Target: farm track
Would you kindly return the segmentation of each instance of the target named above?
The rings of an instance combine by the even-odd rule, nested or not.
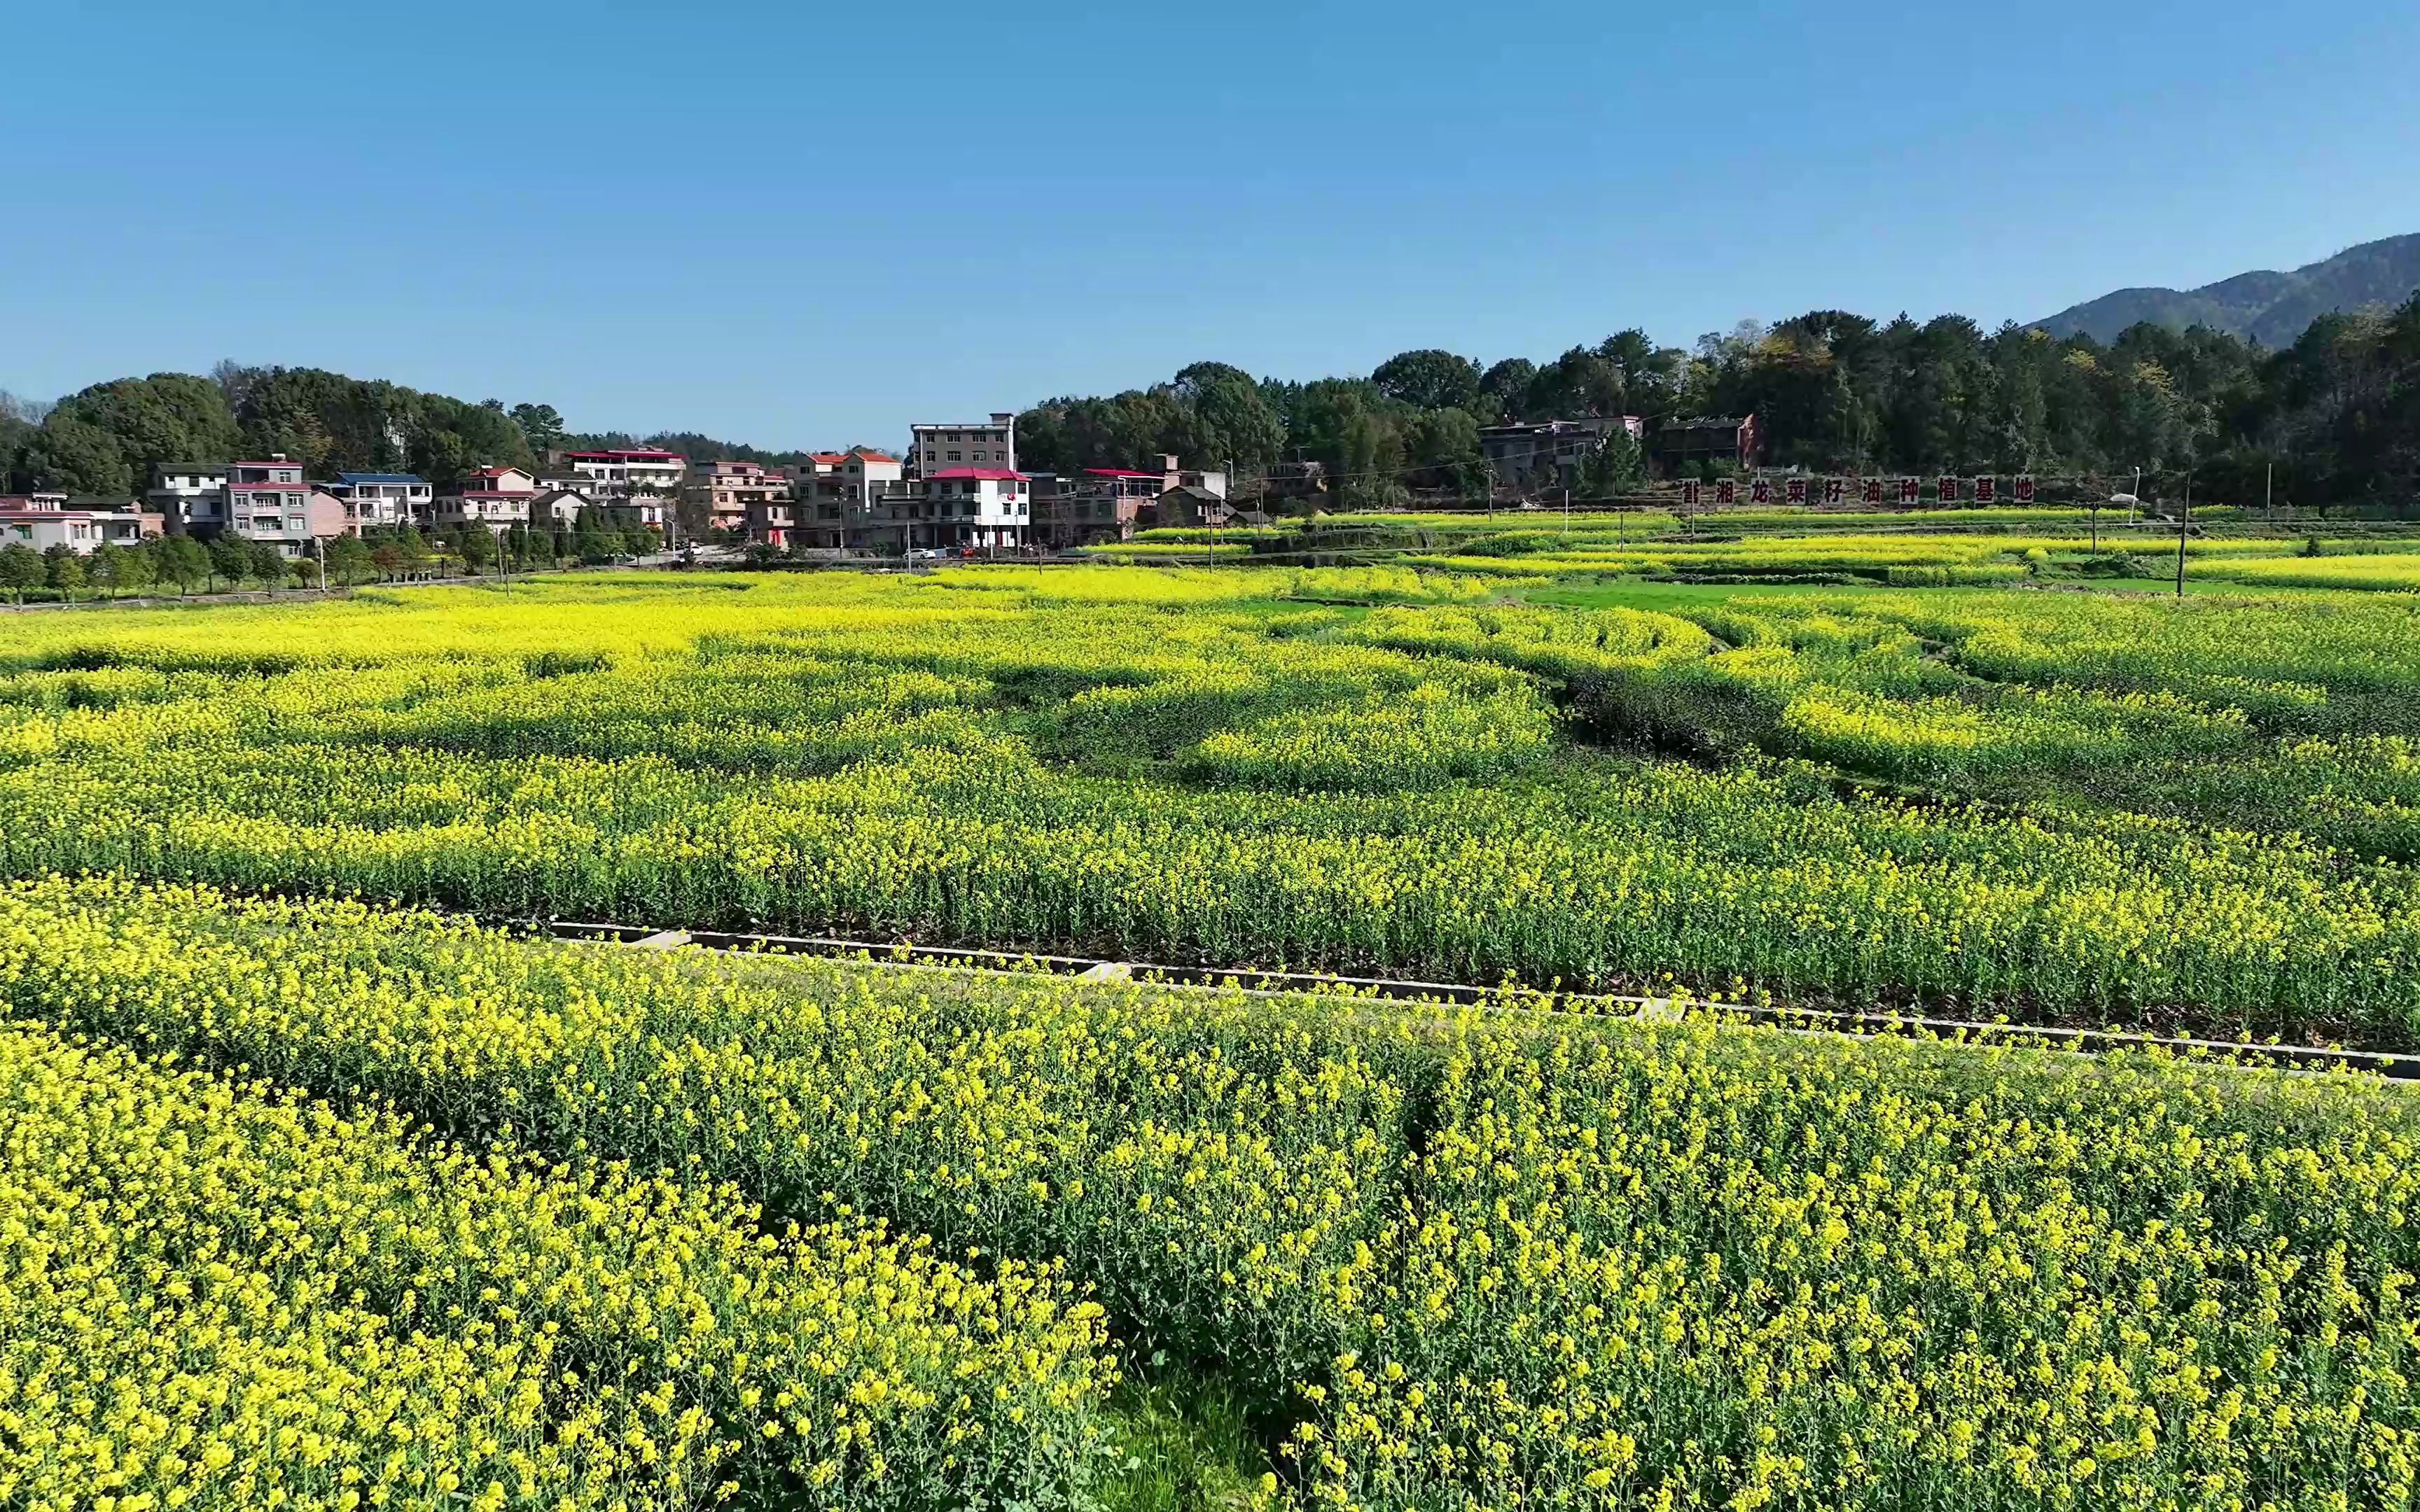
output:
[[[1268,998],[1335,995],[1354,1002],[1415,1007],[1465,1006],[1514,1013],[1549,1015],[1577,1010],[1577,1016],[1653,1023],[1677,1019],[1692,1000],[1611,994],[1546,994],[1473,984],[1264,970],[1214,968],[823,936],[783,936],[604,922],[518,919],[510,927],[560,939],[663,949],[690,945],[719,952],[816,956],[916,969],[949,969],[1002,975],[1039,974],[1104,981],[1138,980],[1183,990],[1230,992]],[[2053,1052],[2091,1055],[2128,1050],[2155,1050],[2180,1056],[2232,1058],[2241,1065],[2308,1072],[2358,1071],[2397,1080],[2420,1080],[2420,1057],[2350,1049],[2141,1034],[2122,1030],[1726,1002],[1704,1005],[1753,1024],[1801,1033],[1867,1039],[1887,1036],[1994,1041]]]

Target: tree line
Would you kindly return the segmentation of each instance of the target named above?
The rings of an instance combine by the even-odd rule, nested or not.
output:
[[[2149,491],[2174,492],[2191,475],[2196,493],[2257,503],[2273,475],[2279,498],[2312,502],[2410,502],[2420,481],[2420,294],[2396,309],[2320,316],[2291,347],[2273,351],[2221,332],[2137,324],[2108,344],[2008,323],[1990,332],[1963,316],[1881,320],[1839,311],[1814,311],[1768,327],[1752,321],[1699,339],[1693,350],[1657,346],[1635,328],[1543,362],[1514,357],[1488,364],[1439,348],[1403,351],[1363,377],[1296,381],[1253,377],[1224,363],[1194,363],[1165,382],[1111,395],[1052,398],[1018,417],[1019,466],[1044,471],[1148,465],[1163,453],[1250,475],[1293,463],[1318,463],[1344,503],[1391,502],[1414,486],[1468,491],[1486,485],[1479,429],[1502,423],[1637,414],[1652,440],[1658,425],[1692,416],[1758,416],[1769,465],[1829,473],[2073,473],[2128,480],[2141,467]],[[1618,436],[1589,481],[1616,490],[1635,475],[1637,461]]]
[[[321,583],[341,586],[540,570],[573,564],[602,565],[657,548],[653,533],[640,527],[618,526],[592,505],[568,528],[551,530],[517,524],[500,533],[477,523],[426,532],[413,526],[370,528],[359,536],[334,536],[311,554],[287,558],[276,545],[222,532],[206,540],[185,535],[159,535],[130,546],[105,542],[82,554],[61,544],[39,552],[23,542],[0,547],[0,593],[16,604],[36,591],[70,603],[86,594],[110,596],[172,590],[181,594],[228,591],[249,583],[272,591]]]
[[[2137,324],[2108,344],[2006,323],[1991,332],[1962,316],[1883,320],[1828,309],[1702,336],[1692,349],[1659,346],[1634,328],[1542,362],[1515,356],[1488,363],[1436,347],[1403,351],[1362,377],[1281,380],[1213,361],[1190,363],[1167,381],[1106,396],[1059,396],[1018,416],[1017,459],[1029,471],[1150,466],[1163,454],[1252,477],[1290,464],[1318,463],[1338,504],[1384,504],[1415,488],[1476,493],[1490,487],[1478,432],[1505,422],[1640,415],[1649,428],[1693,415],[1757,415],[1769,464],[1823,472],[2148,474],[2147,490],[2173,491],[2190,473],[2199,493],[2253,503],[2273,474],[2281,498],[2309,503],[2408,502],[2420,484],[2420,294],[2395,310],[2321,316],[2289,347],[2272,350],[2217,331]],[[341,471],[411,471],[446,490],[484,464],[532,467],[546,449],[653,446],[698,459],[803,465],[806,451],[768,451],[690,432],[571,433],[552,405],[463,400],[320,370],[220,363],[209,377],[168,373],[101,382],[47,407],[0,396],[0,473],[12,492],[43,487],[106,499],[138,495],[161,461],[221,462],[281,452],[320,478]],[[1620,440],[1590,466],[1590,484],[1615,490],[1635,480],[1641,460]]]
[[[691,433],[648,435],[570,433],[553,405],[471,401],[313,368],[249,366],[225,361],[208,376],[164,373],[97,383],[47,406],[0,394],[0,491],[60,490],[78,497],[126,499],[143,493],[159,463],[222,463],[283,454],[318,479],[344,471],[411,471],[442,490],[458,487],[484,465],[535,468],[549,448],[660,447],[702,460],[753,460],[774,465],[804,461],[805,453],[771,453]]]

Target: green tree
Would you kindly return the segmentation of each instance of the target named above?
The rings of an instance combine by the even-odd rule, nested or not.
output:
[[[140,593],[153,586],[159,579],[161,539],[154,538],[121,551],[116,564],[115,581],[117,588],[125,592]]]
[[[85,562],[85,578],[94,588],[113,594],[121,584],[127,550],[110,542],[104,541],[96,546]]]
[[[522,403],[512,407],[508,415],[520,431],[531,452],[539,453],[561,445],[565,435],[565,424],[559,412],[552,405]]]
[[[36,446],[57,485],[70,492],[126,498],[145,484],[156,464],[175,460],[232,461],[240,440],[223,390],[209,379],[188,374],[162,373],[140,378],[120,378],[89,387],[61,400],[46,419]],[[90,432],[107,437],[105,443]]]
[[[1525,416],[1538,420],[1624,414],[1626,395],[1622,372],[1618,365],[1589,347],[1574,347],[1535,375],[1526,397]]]
[[[250,575],[258,580],[263,587],[272,592],[285,586],[287,576],[287,558],[277,544],[264,541],[251,543],[247,554],[247,564]]]
[[[328,544],[326,560],[327,569],[332,581],[349,585],[359,582],[374,569],[371,548],[357,536],[340,535]]]
[[[45,563],[41,555],[23,543],[11,543],[0,548],[0,587],[5,587],[11,593],[12,602],[23,604],[24,590],[41,585],[45,578]]]
[[[395,537],[399,570],[407,576],[427,570],[431,556],[429,545],[416,526],[404,526],[397,531]]]
[[[1381,363],[1371,375],[1372,385],[1391,400],[1421,409],[1455,409],[1469,411],[1478,409],[1482,393],[1483,372],[1477,362],[1442,349],[1425,348],[1400,353]]]
[[[207,548],[209,569],[215,577],[225,580],[229,589],[237,586],[248,573],[252,560],[247,544],[230,532],[210,537]]]
[[[1404,445],[1408,462],[1417,472],[1417,481],[1427,486],[1446,486],[1465,495],[1475,493],[1484,460],[1480,447],[1479,422],[1467,411],[1459,408],[1444,408],[1413,414],[1404,428]]]
[[[82,556],[62,543],[51,548],[45,552],[45,579],[49,587],[70,604],[75,603],[75,594],[85,585],[87,576]]]
[[[163,538],[157,545],[157,564],[161,579],[177,583],[181,593],[189,593],[208,580],[213,569],[213,560],[201,543],[185,534]]]
[[[1294,428],[1295,444],[1307,456],[1324,464],[1329,477],[1331,496],[1342,509],[1389,508],[1402,501],[1401,474],[1404,464],[1404,436],[1387,401],[1363,379],[1324,379],[1305,386]]]
[[[1536,363],[1526,358],[1511,358],[1500,361],[1487,368],[1481,378],[1481,387],[1483,397],[1480,412],[1482,420],[1492,423],[1525,419],[1528,394],[1539,373]]]
[[[1610,427],[1600,444],[1587,455],[1581,473],[1581,490],[1591,498],[1611,498],[1637,490],[1644,476],[1644,459],[1638,442],[1624,426]]]
[[[116,498],[132,494],[135,476],[118,438],[107,428],[55,412],[26,444],[24,470],[36,487],[59,490],[71,494]]]
[[[473,524],[464,527],[458,544],[458,551],[467,568],[475,573],[485,573],[498,559],[497,537],[485,526]]]
[[[1261,385],[1243,371],[1224,363],[1205,362],[1190,364],[1176,375],[1171,390],[1190,415],[1190,437],[1182,453],[1195,467],[1215,468],[1233,463],[1240,470],[1262,471],[1282,455],[1286,435],[1284,421],[1268,403]]]

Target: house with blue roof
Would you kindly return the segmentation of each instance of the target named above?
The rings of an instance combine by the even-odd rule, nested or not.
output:
[[[434,495],[431,484],[411,473],[346,471],[321,486],[344,506],[344,533],[358,535],[365,528],[398,526],[422,522],[428,518]]]

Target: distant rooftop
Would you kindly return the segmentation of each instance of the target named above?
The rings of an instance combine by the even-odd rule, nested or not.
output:
[[[426,480],[414,474],[396,472],[361,472],[340,471],[334,475],[336,480],[347,485],[368,484],[425,484]]]

